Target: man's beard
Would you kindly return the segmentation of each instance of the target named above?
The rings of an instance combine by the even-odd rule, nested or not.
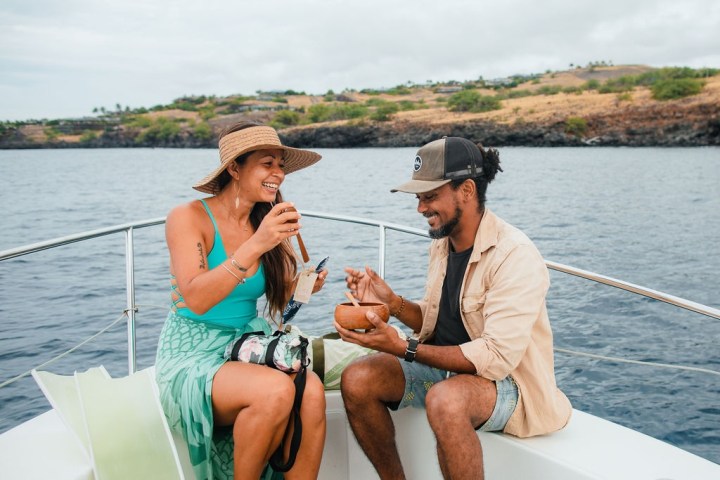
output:
[[[440,239],[449,236],[453,231],[458,224],[462,214],[461,210],[457,205],[455,211],[455,216],[450,220],[436,229],[429,229],[428,234],[433,239]]]

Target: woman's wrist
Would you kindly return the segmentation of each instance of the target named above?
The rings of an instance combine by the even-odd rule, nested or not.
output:
[[[233,267],[241,271],[249,269],[262,255],[263,252],[259,251],[249,239],[248,241],[243,244],[230,255],[229,259]]]

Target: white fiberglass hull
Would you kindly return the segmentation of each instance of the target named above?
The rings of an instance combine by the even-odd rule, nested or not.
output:
[[[484,454],[486,479],[546,479],[550,480],[607,479],[619,480],[694,479],[720,478],[720,466],[697,456],[645,435],[580,411],[574,411],[569,425],[561,431],[551,435],[519,440],[509,435],[480,433]],[[49,411],[5,433],[0,436],[0,478],[15,479],[94,479],[91,461],[54,411]],[[339,391],[327,392],[328,431],[322,466],[319,478],[330,480],[366,480],[378,477],[376,473],[356,443],[348,425]],[[393,414],[397,428],[397,441],[408,478],[420,480],[442,478],[436,460],[434,437],[427,424],[423,410],[407,409]],[[182,442],[176,438],[181,463],[188,479],[193,478]],[[133,462],[130,457],[121,461]]]

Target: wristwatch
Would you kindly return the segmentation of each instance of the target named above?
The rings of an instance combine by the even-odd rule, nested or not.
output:
[[[416,354],[419,341],[415,338],[408,339],[408,344],[405,351],[404,360],[407,362],[413,362]]]

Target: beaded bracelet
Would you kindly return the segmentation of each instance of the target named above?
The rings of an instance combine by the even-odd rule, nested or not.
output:
[[[398,296],[401,298],[401,304],[399,308],[396,312],[392,313],[392,316],[399,318],[399,316],[402,312],[404,310],[405,304],[405,300],[403,296],[401,295]]]
[[[223,263],[220,265],[229,273],[238,280],[238,285],[241,284],[245,283],[245,279],[239,277]]]

